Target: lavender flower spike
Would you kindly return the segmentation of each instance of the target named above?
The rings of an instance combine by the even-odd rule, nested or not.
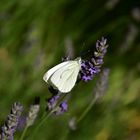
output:
[[[56,95],[47,100],[47,110],[51,111],[50,110],[52,111],[53,109],[53,113],[56,115],[61,115],[62,114],[68,110],[68,106],[67,101],[63,101],[59,104],[58,104],[60,97],[60,95]]]
[[[68,106],[67,101],[63,101],[56,109],[54,112],[54,114],[58,115],[62,115],[63,114],[68,110]]]
[[[108,45],[105,43],[107,43],[107,39],[106,39],[102,37],[101,41],[98,40],[96,43],[96,51],[94,53],[93,58],[92,56],[90,60],[82,60],[80,75],[81,79],[84,81],[89,81],[93,79],[94,75],[98,74],[100,72],[102,64],[103,64],[104,55],[106,54]]]
[[[58,95],[56,95],[47,100],[47,110],[53,110],[55,107],[57,103],[60,98],[60,96]]]
[[[17,127],[19,122],[19,119],[23,110],[23,106],[18,102],[15,102],[12,107],[11,111],[7,118],[7,119],[4,125],[2,126],[0,134],[0,139],[3,140],[13,140],[13,135],[16,130]]]
[[[26,119],[26,126],[28,127],[32,125],[33,125],[34,122],[38,115],[39,109],[40,109],[40,105],[38,104],[33,104],[35,105],[31,105],[30,108],[28,115]]]

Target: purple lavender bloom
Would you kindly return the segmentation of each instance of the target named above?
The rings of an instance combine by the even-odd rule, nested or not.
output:
[[[38,104],[36,103],[32,105],[31,105],[27,116],[26,119],[26,127],[32,126],[34,123],[36,118],[37,118],[40,108],[39,102]]]
[[[85,81],[89,81],[93,79],[94,75],[100,72],[100,69],[99,68],[94,66],[90,61],[84,60],[82,62],[80,74],[82,80]]]
[[[52,112],[56,115],[60,115],[67,111],[68,110],[68,106],[67,101],[63,101],[60,103],[59,104],[60,95],[56,95],[47,100],[47,110],[52,111],[54,111]]]
[[[61,103],[60,106],[63,112],[64,112],[68,110],[68,106],[67,101],[65,101]]]
[[[100,69],[103,63],[103,59],[105,54],[106,54],[108,45],[106,44],[107,42],[107,40],[103,38],[102,38],[100,42],[99,39],[96,43],[96,51],[94,53],[93,58],[92,56],[90,60],[82,60],[81,67],[80,76],[81,80],[85,81],[86,82],[92,80],[94,76],[100,72],[102,70]]]
[[[59,95],[56,95],[47,100],[47,106],[48,104],[47,109],[50,110],[54,109],[54,108],[56,105],[60,97]]]
[[[18,122],[17,130],[22,131],[26,124],[26,116],[21,116],[19,119],[19,124]]]
[[[68,106],[67,101],[63,101],[57,108],[54,113],[56,115],[61,115],[65,113],[68,109]]]
[[[13,140],[13,135],[17,128],[19,121],[19,119],[23,110],[23,106],[18,102],[15,102],[12,107],[10,114],[9,114],[5,123],[2,127],[1,130],[0,135],[1,139],[8,140]]]

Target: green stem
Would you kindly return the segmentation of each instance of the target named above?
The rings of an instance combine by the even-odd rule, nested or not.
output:
[[[77,120],[76,123],[78,124],[82,119],[83,121],[83,119],[91,109],[95,103],[97,99],[96,97],[94,98],[93,99],[91,102],[81,115]]]
[[[35,135],[35,133],[43,123],[46,119],[47,118],[50,116],[50,112],[46,117],[46,113],[44,113],[41,120],[42,120],[36,128],[34,132]],[[28,128],[28,126],[26,125],[21,136],[19,140],[23,140],[23,138],[24,138]],[[32,136],[34,136],[33,134]]]
[[[93,99],[86,109],[85,110],[78,119],[77,118],[75,124],[76,122],[76,126],[80,121],[84,119],[84,118],[92,108],[93,106],[96,102],[98,98],[96,95],[94,99],[93,97]],[[62,139],[62,140],[66,140],[70,132],[70,130],[69,128],[65,135]]]
[[[28,127],[27,125],[26,125],[21,136],[19,140],[23,140],[24,137],[27,131]]]
[[[46,113],[43,114],[41,121],[37,126],[34,131],[31,138],[32,140],[35,135],[37,131],[44,123],[49,117],[53,112],[53,110],[51,111],[46,115]]]
[[[41,121],[35,129],[31,139],[33,139],[34,135],[34,133],[35,135],[37,131],[44,123],[49,117],[56,109],[57,107],[65,97],[66,95],[65,93],[63,97],[62,95],[62,97],[58,102],[54,108],[54,109],[49,112],[47,116],[45,112],[44,115],[42,117]]]
[[[64,94],[60,100],[58,102],[53,110],[51,110],[46,116],[46,112],[44,113],[41,119],[41,122],[38,124],[33,133],[31,138],[32,140],[37,131],[44,123],[49,117],[56,109],[57,107],[65,97],[67,94]],[[23,138],[24,138],[28,128],[28,127],[27,125],[24,129],[22,134],[19,140],[23,140]]]
[[[66,129],[68,130],[64,133],[66,134],[62,136],[64,137],[61,138],[61,140],[67,140],[67,138],[70,132],[70,129]]]

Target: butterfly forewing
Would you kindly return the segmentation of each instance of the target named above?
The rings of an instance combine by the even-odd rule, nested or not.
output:
[[[44,74],[43,79],[45,82],[48,82],[49,78],[53,75],[53,73],[59,69],[60,69],[67,64],[68,64],[68,62],[64,62],[62,63],[61,63],[52,68]]]
[[[77,76],[79,72],[79,69],[74,69],[72,73],[69,78],[65,81],[65,83],[62,88],[64,93],[68,91],[68,92],[71,91],[71,90],[74,86],[77,80]]]
[[[70,62],[66,65],[65,65],[53,73],[51,77],[50,78],[50,82],[60,91],[64,93],[67,92],[69,92],[73,87],[74,86],[77,79],[77,76],[79,72],[80,68],[78,63],[76,62],[78,61],[72,61]]]
[[[44,81],[48,83],[48,84],[52,86],[56,89],[63,93],[66,93],[71,91],[71,90],[74,86],[76,82],[78,74],[81,68],[81,58],[77,58],[77,59],[64,62],[61,63],[52,68],[48,71],[47,71],[43,77]]]

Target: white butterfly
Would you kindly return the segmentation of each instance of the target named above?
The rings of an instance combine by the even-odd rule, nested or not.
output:
[[[43,80],[56,89],[63,93],[66,93],[71,91],[75,84],[77,80],[78,75],[81,68],[81,58],[76,58],[78,59],[66,61],[59,64],[55,66],[46,72],[43,77]]]

